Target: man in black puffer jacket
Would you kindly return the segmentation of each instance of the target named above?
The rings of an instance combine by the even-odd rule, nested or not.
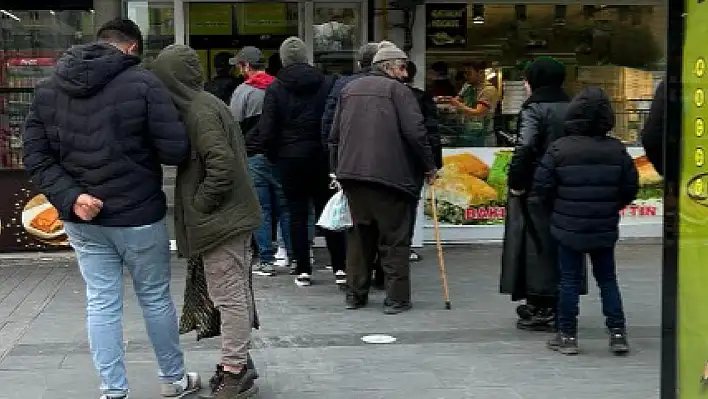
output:
[[[189,155],[188,138],[169,93],[156,76],[140,67],[139,51],[142,38],[139,28],[131,20],[113,20],[99,29],[97,42],[71,47],[60,59],[52,76],[37,86],[24,133],[24,164],[34,183],[57,209],[72,246],[76,251],[79,267],[86,284],[88,331],[94,363],[101,376],[103,398],[127,398],[128,388],[124,359],[122,333],[123,268],[129,269],[159,366],[163,396],[175,397],[199,390],[199,376],[185,372],[183,354],[180,348],[176,310],[170,294],[170,258],[169,239],[165,219],[166,199],[162,189],[162,164],[177,165]]]
[[[326,99],[335,81],[334,77],[326,76],[316,68],[309,64],[306,45],[298,37],[290,37],[283,42],[279,50],[283,67],[278,73],[274,82],[266,89],[262,112],[255,135],[249,135],[250,146],[258,153],[265,154],[278,167],[291,218],[290,225],[294,259],[297,264],[296,273],[296,285],[301,286],[310,286],[312,273],[308,227],[310,204],[314,205],[317,218],[331,196],[328,160],[322,143],[321,126]],[[337,282],[346,282],[345,265],[345,241],[343,233],[326,231],[325,236]]]
[[[548,343],[550,348],[565,354],[577,354],[577,318],[579,311],[579,295],[585,254],[589,254],[592,263],[594,276],[600,289],[603,309],[607,327],[610,331],[610,349],[616,353],[626,353],[629,349],[626,337],[624,312],[616,275],[614,249],[619,236],[618,229],[620,211],[635,199],[638,189],[638,172],[623,143],[606,135],[614,128],[615,118],[609,99],[601,88],[590,88],[582,91],[570,104],[565,119],[566,136],[552,143],[536,171],[532,191],[552,210],[551,223],[551,233],[559,243],[559,255],[561,271],[557,336]]]

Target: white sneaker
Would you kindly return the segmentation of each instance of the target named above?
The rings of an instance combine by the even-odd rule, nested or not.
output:
[[[335,284],[339,285],[343,285],[347,284],[347,276],[345,271],[340,270],[335,273]]]
[[[277,251],[274,257],[275,257],[276,260],[279,260],[288,259],[287,252],[285,247],[278,247]]]
[[[102,399],[128,399],[128,394],[104,394],[99,398]]]
[[[295,280],[296,285],[300,287],[306,287],[311,285],[312,284],[311,275],[306,273],[301,273]]]
[[[256,275],[269,277],[274,276],[277,274],[273,264],[264,262],[262,262],[252,267],[252,273]]]
[[[188,372],[181,380],[170,383],[163,383],[161,386],[161,396],[168,398],[182,398],[198,391],[201,389],[201,380],[199,374],[192,372]]]
[[[289,267],[290,265],[290,261],[288,257],[286,256],[285,258],[281,258],[281,259],[276,258],[275,263],[274,261],[274,266],[279,267],[284,267],[282,268]]]

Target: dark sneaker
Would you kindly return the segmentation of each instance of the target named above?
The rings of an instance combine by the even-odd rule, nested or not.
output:
[[[410,301],[394,301],[387,299],[384,302],[384,307],[383,312],[388,315],[393,315],[398,314],[411,309],[412,305]]]
[[[349,310],[354,310],[365,307],[368,303],[368,299],[365,297],[359,297],[352,294],[347,294],[346,299],[346,309]]]
[[[224,371],[222,366],[219,365],[214,376],[211,377],[210,382],[211,393],[200,395],[199,399],[245,399],[254,396],[257,392],[259,388],[255,384],[255,378],[252,370],[247,367],[243,368],[239,375]]]
[[[201,381],[200,376],[196,373],[186,373],[181,380],[170,383],[163,383],[161,386],[161,396],[168,398],[182,398],[198,391],[201,389]]]
[[[532,305],[524,304],[520,304],[522,305],[517,306],[516,311],[517,314],[520,319],[525,320],[529,320],[534,316],[538,309],[538,308]]]
[[[579,352],[577,337],[565,334],[558,332],[554,337],[547,342],[547,345],[549,349],[553,350],[565,355],[577,355]]]
[[[609,347],[611,352],[616,355],[624,355],[629,353],[630,349],[626,333],[623,329],[610,329]]]
[[[555,322],[556,314],[555,309],[547,308],[534,308],[535,312],[529,319],[519,319],[517,323],[517,328],[528,331],[549,332],[555,332]]]
[[[414,262],[418,262],[422,260],[422,256],[417,253],[416,251],[412,250],[411,249],[409,257],[409,261]]]
[[[259,264],[254,265],[252,269],[252,273],[256,275],[270,277],[274,276],[277,274],[273,263],[264,262],[260,262]]]
[[[106,393],[101,396],[100,399],[127,399],[128,397],[128,395],[126,394],[112,393]]]

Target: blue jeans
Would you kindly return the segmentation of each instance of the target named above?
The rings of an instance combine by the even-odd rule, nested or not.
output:
[[[274,262],[275,250],[273,246],[272,231],[272,218],[274,214],[279,221],[279,230],[286,248],[291,248],[289,225],[290,225],[290,218],[285,198],[276,168],[273,165],[264,155],[256,155],[248,159],[250,173],[260,202],[263,219],[263,223],[255,234],[256,239],[259,249],[259,259],[263,262],[270,263]]]
[[[583,274],[583,258],[585,254],[564,246],[559,245],[559,258],[561,271],[559,297],[558,326],[561,333],[572,335],[577,335],[577,319],[579,312],[579,300]],[[595,250],[589,253],[593,274],[600,290],[603,314],[606,318],[606,326],[611,329],[618,328],[625,329],[625,321],[621,295],[617,281],[614,248],[605,248]]]
[[[65,223],[65,228],[72,246],[75,250],[80,270],[86,285],[87,309],[87,326],[93,362],[100,375],[102,392],[107,393],[124,394],[129,390],[126,374],[122,318],[124,290],[123,268],[127,268],[131,275],[136,296],[142,309],[148,335],[157,358],[160,379],[164,382],[173,382],[182,379],[185,373],[183,353],[180,348],[177,315],[170,291],[171,270],[169,240],[165,219],[153,224],[139,227],[107,227],[85,224]]]

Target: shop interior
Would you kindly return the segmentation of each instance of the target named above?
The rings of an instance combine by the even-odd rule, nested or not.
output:
[[[498,90],[500,101],[494,112],[494,128],[498,146],[507,146],[515,131],[516,117],[526,96],[521,74],[527,62],[539,56],[550,56],[564,63],[567,71],[566,89],[571,96],[588,86],[601,86],[612,99],[618,122],[613,134],[628,145],[638,145],[638,135],[647,116],[654,91],[665,71],[666,7],[635,6],[541,5],[483,5],[476,2],[465,4],[426,3],[426,88],[431,89],[435,79],[447,79],[457,91],[465,84],[464,63],[472,60],[483,60],[488,64],[487,78]],[[443,133],[447,147],[454,147],[460,128],[459,116],[441,104],[440,109],[443,120]]]

